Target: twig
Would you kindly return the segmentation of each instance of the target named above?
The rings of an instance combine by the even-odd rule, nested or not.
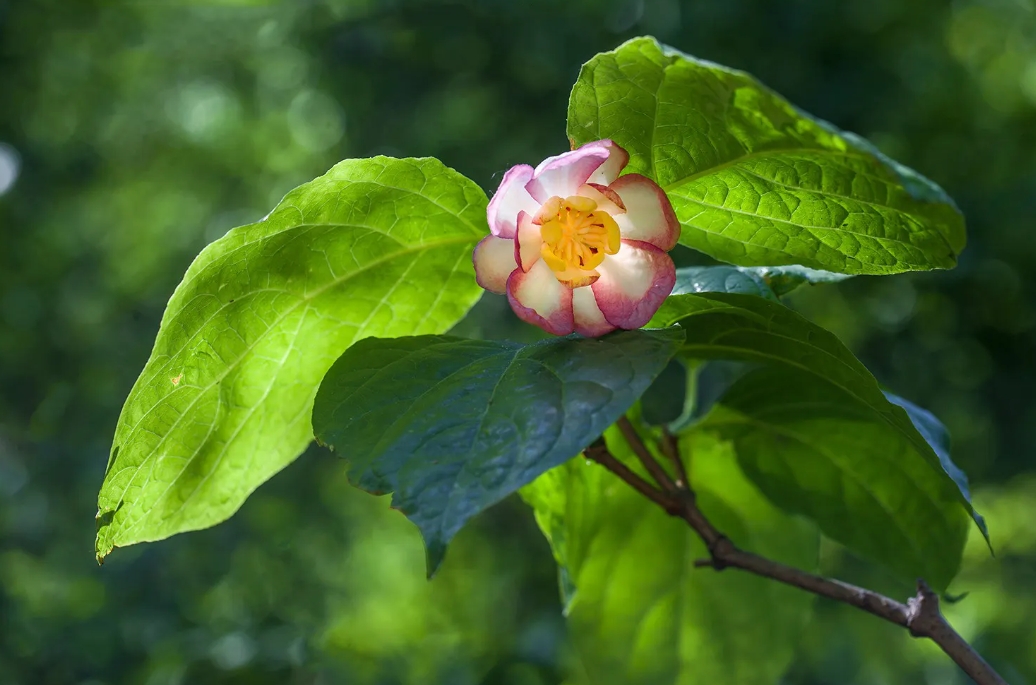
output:
[[[678,515],[680,506],[664,493],[652,486],[611,454],[602,441],[592,445],[584,450],[584,455],[589,459],[602,465],[640,493],[664,509],[671,515]]]
[[[918,581],[916,594],[905,604],[873,591],[797,569],[741,549],[715,528],[697,506],[695,495],[688,485],[687,475],[682,472],[675,483],[665,475],[670,487],[663,482],[658,483],[664,490],[654,488],[612,455],[601,442],[586,450],[587,457],[601,464],[657,504],[669,514],[683,519],[703,539],[711,557],[695,562],[695,567],[710,567],[717,570],[735,568],[799,588],[808,592],[856,607],[890,622],[907,628],[912,636],[932,640],[979,685],[1007,685],[1006,681],[953,629],[940,612],[938,595],[931,590],[923,580]],[[654,478],[656,471],[666,471],[654,459],[631,425],[629,434],[620,419],[619,426],[636,454],[643,461],[642,452],[654,464],[654,468],[644,464]],[[672,447],[663,443],[663,448],[669,458]],[[676,463],[682,465],[677,454]]]
[[[684,488],[689,490],[691,486],[688,474],[684,462],[679,453],[679,448],[678,443],[675,437],[667,428],[663,429],[662,447],[663,451],[669,459],[673,462],[677,472],[678,477],[676,483],[677,487]]]
[[[648,448],[640,438],[632,424],[627,417],[621,416],[616,423],[630,447],[651,476],[663,491],[676,492],[676,485],[662,466],[656,461]]]

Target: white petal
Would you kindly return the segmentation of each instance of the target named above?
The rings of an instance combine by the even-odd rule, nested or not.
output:
[[[648,243],[624,239],[617,254],[607,256],[598,269],[602,276],[591,286],[598,306],[609,323],[624,329],[639,328],[647,323],[671,292],[675,284],[675,266],[667,253]]]
[[[503,238],[514,238],[518,215],[522,210],[534,215],[539,206],[524,188],[533,176],[533,168],[528,165],[517,165],[506,172],[497,191],[490,200],[487,211],[487,219],[493,234]]]
[[[607,148],[598,146],[585,146],[579,149],[546,159],[536,169],[532,178],[525,186],[529,193],[537,202],[542,203],[554,196],[564,198],[577,194],[578,190],[608,158],[610,153]]]
[[[597,169],[588,180],[589,183],[608,185],[615,181],[622,169],[626,167],[629,161],[629,154],[625,149],[608,139],[587,143],[579,149],[593,146],[606,149],[609,153],[608,160]]]
[[[531,215],[521,212],[519,218],[516,241],[515,257],[519,267],[524,271],[528,271],[540,260],[542,241],[540,226],[534,223]]]
[[[555,335],[566,335],[573,332],[574,326],[572,304],[572,290],[566,287],[559,282],[550,268],[543,260],[539,260],[527,273],[517,268],[509,278],[507,284],[507,295],[512,308],[519,318]]]
[[[597,337],[613,331],[616,327],[608,322],[598,306],[591,287],[581,287],[573,290],[572,299],[575,328],[577,332],[586,337]]]
[[[517,269],[517,265],[515,261],[515,241],[491,235],[486,237],[476,245],[473,255],[473,259],[477,283],[484,289],[500,294],[505,294],[507,280],[511,273]]]
[[[664,251],[670,250],[677,244],[680,234],[680,224],[664,191],[652,180],[639,174],[626,174],[608,187],[621,198],[626,210],[624,214],[613,215],[623,238],[633,240],[647,242]]]

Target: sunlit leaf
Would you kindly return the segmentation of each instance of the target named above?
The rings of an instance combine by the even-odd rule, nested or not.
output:
[[[457,322],[480,296],[471,265],[472,246],[485,234],[485,194],[472,182],[433,159],[377,159],[343,161],[325,175],[292,191],[265,220],[234,230],[204,250],[192,264],[167,307],[152,355],[127,399],[117,427],[106,476],[98,498],[97,558],[119,547],[213,525],[229,517],[254,489],[297,457],[312,439],[311,409],[320,379],[342,352],[359,338],[444,332]]]
[[[924,459],[934,474],[953,486],[958,500],[971,515],[988,540],[988,533],[983,519],[973,508],[963,474],[954,467],[954,472],[948,472],[938,453],[917,429],[906,411],[886,398],[874,377],[833,334],[814,324],[781,304],[755,296],[724,293],[702,293],[670,296],[650,323],[655,326],[683,325],[688,336],[680,354],[697,359],[725,359],[781,365],[815,376],[837,387],[854,401],[867,408],[875,420],[885,424],[903,436]],[[780,393],[784,388],[774,388],[773,392]]]
[[[959,492],[952,482],[932,467],[903,433],[876,417],[873,410],[852,398],[838,387],[791,367],[773,366],[755,370],[735,382],[699,427],[716,432],[733,442],[741,466],[757,486],[784,511],[805,515],[817,522],[826,535],[897,572],[908,584],[921,576],[939,590],[944,590],[958,571],[967,535],[967,515],[958,503]],[[956,470],[948,456],[946,442],[931,444],[943,454],[949,467]]]
[[[321,385],[312,417],[318,439],[349,460],[351,482],[372,493],[393,493],[393,503],[421,529],[427,546],[430,574],[440,564],[448,543],[468,519],[547,471],[578,454],[636,401],[674,355],[683,337],[679,328],[662,331],[620,331],[598,339],[555,338],[528,345],[437,336],[361,340],[336,362]]]
[[[590,683],[605,685],[635,683],[639,685],[713,685],[717,683],[773,685],[789,665],[801,631],[810,616],[813,597],[798,590],[735,570],[719,572],[694,567],[694,560],[709,557],[705,546],[684,521],[671,517],[598,464],[575,459],[547,473],[522,491],[551,545],[568,587],[567,613],[571,635]],[[741,547],[808,570],[817,563],[818,533],[812,524],[779,511],[744,477],[730,448],[702,433],[683,439],[681,449],[688,456],[699,505],[716,526]],[[616,456],[629,461],[629,450],[612,430],[607,445]]]
[[[681,243],[724,261],[744,266],[797,264],[846,274],[883,274],[953,267],[965,241],[964,220],[950,199],[936,184],[884,156],[863,139],[840,130],[801,111],[745,73],[691,57],[648,38],[636,38],[585,63],[573,89],[568,111],[568,133],[574,145],[609,137],[631,152],[628,170],[653,177],[668,193],[683,227]]]

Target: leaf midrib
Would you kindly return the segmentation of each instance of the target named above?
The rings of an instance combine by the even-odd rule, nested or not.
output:
[[[663,190],[668,194],[682,186],[722,171],[747,161],[783,153],[806,152],[812,152],[834,156],[856,157],[873,163],[874,159],[866,155],[848,150],[834,150],[822,147],[799,146],[768,148],[745,153],[717,165],[696,171],[663,186]]]

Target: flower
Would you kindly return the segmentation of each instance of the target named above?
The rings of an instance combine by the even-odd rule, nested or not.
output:
[[[667,252],[677,244],[681,229],[665,192],[653,181],[637,173],[618,176],[629,160],[628,152],[610,140],[600,140],[543,161],[536,169],[524,164],[513,167],[505,175],[487,210],[491,234],[475,247],[473,258],[478,284],[489,291],[506,295],[516,316],[557,336],[576,332],[591,338],[618,329],[636,329],[647,323],[675,286],[675,267]]]

